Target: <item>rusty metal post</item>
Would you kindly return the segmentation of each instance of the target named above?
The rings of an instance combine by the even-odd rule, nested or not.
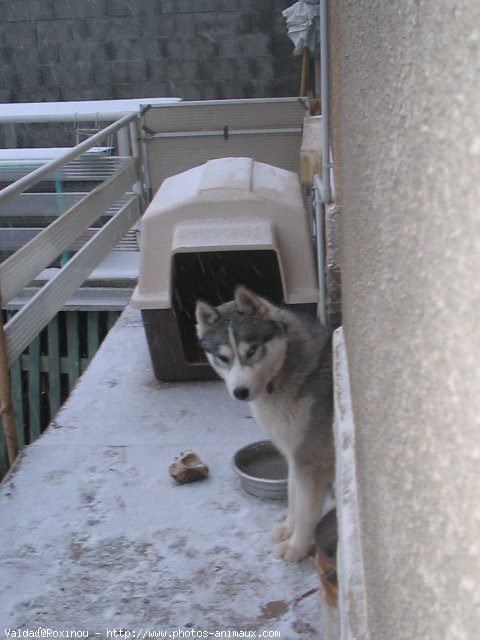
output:
[[[15,421],[15,417],[12,399],[5,334],[4,330],[2,313],[0,313],[0,415],[2,420],[7,452],[9,466],[12,466],[18,454],[18,446]],[[1,298],[0,300],[0,310],[1,312]]]

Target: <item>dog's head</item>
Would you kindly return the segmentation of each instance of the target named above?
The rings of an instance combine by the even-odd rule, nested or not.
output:
[[[211,365],[224,381],[231,396],[236,399],[252,401],[265,390],[269,392],[273,390],[273,380],[279,372],[283,364],[287,347],[287,332],[285,324],[277,319],[278,309],[268,301],[253,293],[243,286],[237,286],[234,300],[218,307],[214,307],[202,301],[198,301],[196,307],[197,335]]]

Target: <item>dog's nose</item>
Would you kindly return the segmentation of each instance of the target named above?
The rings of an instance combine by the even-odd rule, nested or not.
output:
[[[249,392],[248,388],[244,387],[236,387],[233,392],[235,397],[240,400],[245,400],[249,397]]]

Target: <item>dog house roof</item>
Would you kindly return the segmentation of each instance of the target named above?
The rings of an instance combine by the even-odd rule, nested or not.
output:
[[[142,218],[140,242],[140,268],[139,281],[132,297],[133,306],[143,309],[171,308],[172,256],[177,253],[265,250],[272,250],[277,253],[286,304],[316,302],[319,298],[311,234],[298,177],[296,173],[246,158],[223,158],[214,160],[169,178],[164,181]]]

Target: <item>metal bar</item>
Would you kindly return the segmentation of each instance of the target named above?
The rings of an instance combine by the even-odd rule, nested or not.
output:
[[[147,149],[148,140],[143,136],[140,135],[139,142],[140,142],[142,158],[144,160],[142,163],[144,183],[144,186],[146,194],[146,202],[149,203],[152,197],[152,190],[150,174],[149,155]],[[141,126],[143,129],[144,118],[142,115]]]
[[[208,107],[221,106],[225,105],[229,106],[247,104],[245,105],[265,104],[274,103],[272,104],[287,103],[296,104],[300,98],[293,96],[289,97],[281,97],[253,98],[217,99],[203,100],[181,101],[167,103],[155,104],[151,105],[153,110],[163,109],[167,109],[170,107],[179,107],[177,106],[188,108],[192,106]]]
[[[146,138],[147,140],[161,138],[172,138],[195,137],[206,137],[219,136],[227,138],[231,136],[242,135],[250,135],[289,134],[299,134],[303,131],[301,127],[286,127],[282,128],[273,128],[269,129],[265,128],[259,129],[228,129],[201,131],[188,131],[166,132],[161,132],[150,135]]]
[[[41,429],[41,422],[40,399],[41,395],[40,382],[40,340],[38,335],[30,342],[28,353],[28,401],[29,423],[29,431],[30,443],[40,436]]]
[[[58,194],[52,193],[32,193],[22,194],[7,204],[0,206],[0,218],[11,217],[11,218],[20,217],[32,217],[53,216],[57,217],[65,212],[69,206],[71,206],[80,200],[85,196],[87,192],[79,193],[71,193],[62,193],[62,201],[65,206],[60,212],[58,210]]]
[[[94,287],[86,286],[79,289],[66,301],[60,310],[65,311],[70,311],[74,310],[81,311],[92,310],[113,312],[115,316],[115,322],[117,316],[116,311],[122,311],[128,303],[132,293],[133,288],[133,284],[129,287]],[[33,298],[40,289],[40,287],[28,287],[22,290],[19,295],[10,300],[4,307],[9,310],[19,310]]]
[[[9,362],[13,362],[34,337],[50,320],[57,312],[71,295],[84,281],[92,270],[140,216],[140,210],[137,196],[132,196],[124,206],[59,272],[55,277],[51,280],[19,311],[15,317],[6,324],[5,329]]]
[[[25,202],[22,207],[18,207],[9,211],[9,205],[3,208],[0,207],[0,219],[2,239],[7,238],[9,233],[15,233],[26,232],[35,227],[38,234],[47,224],[55,221],[71,207],[81,201],[84,197],[88,195],[87,191],[81,194],[74,194],[76,198],[70,198],[66,200],[64,209],[59,213],[53,211],[48,200],[41,197],[47,195],[55,196],[57,194],[23,194],[16,201],[26,198]],[[121,198],[101,215],[112,216],[123,205]],[[30,201],[26,196],[34,196]],[[72,195],[66,193],[62,196]],[[28,228],[25,228],[25,224],[28,224]]]
[[[0,251],[12,252],[19,249],[39,234],[45,227],[14,228],[10,227],[6,229],[0,228]],[[127,233],[119,242],[115,250],[134,252],[138,252],[138,243],[135,229],[131,229]],[[93,236],[98,232],[99,227],[90,227],[81,234],[68,248],[69,251],[77,251]],[[106,211],[105,216],[112,216]],[[5,309],[9,303],[6,303]]]
[[[140,159],[141,153],[139,139],[140,138],[139,121],[137,120],[130,123],[129,126],[130,142],[131,150],[131,154],[137,161]]]
[[[10,227],[5,229],[0,228],[0,246],[2,251],[17,251],[28,242],[29,242],[45,229],[45,227],[14,228]],[[68,249],[72,251],[78,250],[91,237],[98,231],[98,228],[90,228],[83,232],[79,238],[70,245]]]
[[[10,185],[0,191],[0,202],[2,203],[12,197],[21,193],[31,187],[44,178],[72,160],[77,158],[93,146],[97,146],[100,141],[121,129],[139,116],[136,112],[125,116],[73,148],[57,158],[52,160]]]
[[[111,158],[89,158],[84,162],[81,160],[86,156],[82,156],[79,160],[72,161],[52,174],[43,179],[46,181],[52,182],[57,177],[65,182],[78,181],[83,181],[100,182],[107,178],[125,159],[115,156],[115,162],[111,162]],[[32,170],[40,166],[41,162],[35,166],[5,166],[0,163],[0,182],[11,183],[30,174]],[[12,199],[8,198],[6,203],[2,203],[2,207],[11,203]],[[21,196],[26,195],[22,192]],[[13,201],[18,197],[16,196]]]
[[[117,141],[118,155],[123,156],[129,156],[131,153],[129,136],[129,132],[125,129],[121,129],[123,130],[117,132]]]
[[[321,196],[321,191],[322,185],[318,175],[314,175],[314,196],[316,236],[316,245],[317,263],[319,290],[319,300],[317,308],[317,315],[322,323],[327,327],[326,298],[325,258],[325,251],[324,244],[325,240],[324,227],[324,221],[325,205]]]
[[[0,265],[0,278],[2,298],[5,304],[34,278],[38,273],[55,259],[87,228],[129,189],[136,179],[136,170],[134,160],[130,160],[80,201],[74,205],[59,218]]]
[[[322,141],[322,180],[324,188],[324,192],[323,201],[327,203],[331,202],[331,195],[330,172],[331,167],[330,158],[330,121],[329,68],[329,49],[328,0],[320,0],[320,54],[321,76],[321,110],[323,130]]]
[[[145,167],[143,151],[143,145],[141,144],[140,123],[139,118],[129,124],[130,142],[132,156],[136,162],[138,176],[138,180],[134,186],[134,191],[140,196],[141,200],[142,210],[146,208],[148,201],[146,188]]]

